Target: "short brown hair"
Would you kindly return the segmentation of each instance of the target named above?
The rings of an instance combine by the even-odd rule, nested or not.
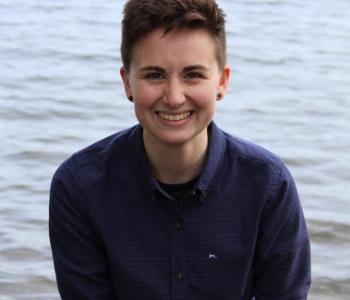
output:
[[[124,7],[122,26],[122,33],[121,54],[124,67],[128,71],[130,67],[133,47],[138,40],[147,34],[159,28],[164,28],[165,34],[175,29],[186,28],[202,28],[208,31],[213,37],[217,45],[217,49],[216,54],[219,67],[223,69],[226,63],[226,43],[225,20],[225,14],[218,6],[215,0],[128,0]]]

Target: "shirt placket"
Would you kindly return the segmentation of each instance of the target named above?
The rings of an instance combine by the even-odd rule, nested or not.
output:
[[[185,221],[177,205],[174,200],[173,207],[173,212],[171,224],[171,269],[172,283],[171,300],[182,300],[186,298],[187,288],[187,269],[186,258],[185,231],[186,227]]]

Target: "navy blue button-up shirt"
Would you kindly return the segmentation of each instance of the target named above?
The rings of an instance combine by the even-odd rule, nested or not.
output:
[[[225,133],[213,123],[209,127],[209,144],[205,165],[195,185],[179,206],[175,199],[166,193],[151,174],[142,139],[142,127],[138,125],[109,137],[75,154],[61,165],[54,175],[51,188],[49,225],[52,250],[59,291],[63,300],[234,300],[238,299],[275,300],[297,300],[306,299],[310,283],[310,252],[308,235],[302,211],[293,179],[281,160],[266,150]]]

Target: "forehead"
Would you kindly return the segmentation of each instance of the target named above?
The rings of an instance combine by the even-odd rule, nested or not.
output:
[[[171,31],[166,34],[164,33],[164,29],[160,28],[151,32],[135,43],[132,52],[131,66],[138,66],[142,67],[145,64],[177,64],[210,64],[216,61],[216,42],[209,32],[203,29],[180,29]]]

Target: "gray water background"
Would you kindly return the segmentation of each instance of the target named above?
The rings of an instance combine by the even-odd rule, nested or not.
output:
[[[51,178],[59,163],[75,151],[136,122],[132,106],[125,97],[118,71],[121,64],[119,51],[121,10],[124,1],[55,0],[0,0],[0,215],[0,300],[43,300],[58,299],[48,235],[48,192]],[[221,3],[228,16],[228,53],[233,72],[229,93],[218,106],[215,120],[224,129],[234,134],[262,145],[283,158],[295,177],[299,190],[312,241],[312,270],[313,282],[309,299],[317,300],[350,299],[350,184],[350,1],[346,0],[227,1]]]

